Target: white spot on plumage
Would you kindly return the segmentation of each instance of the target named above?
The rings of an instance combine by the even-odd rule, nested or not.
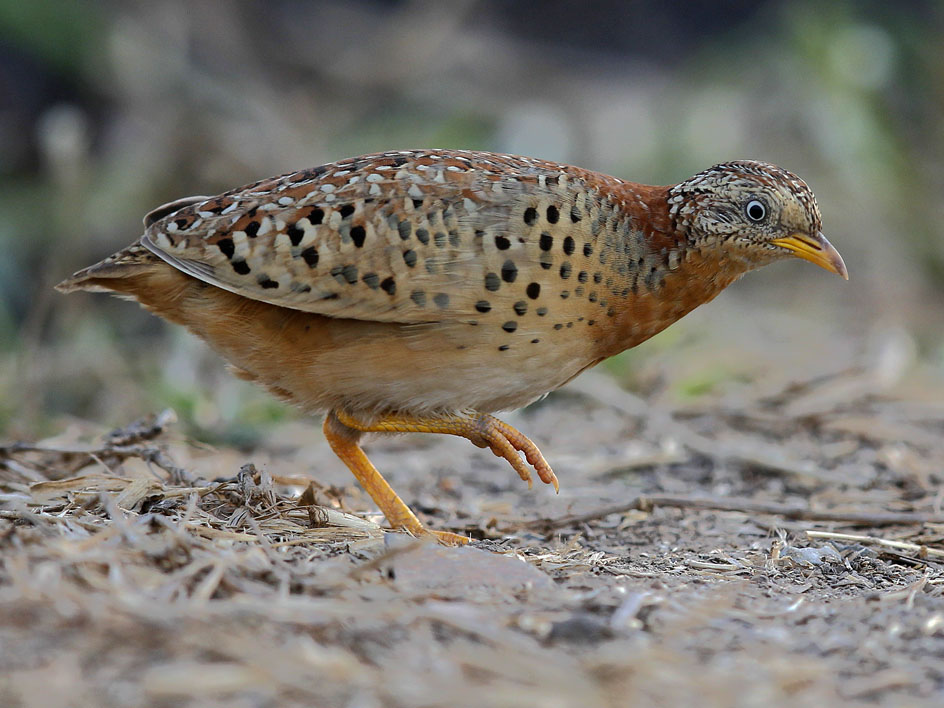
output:
[[[371,173],[365,177],[365,180],[370,183],[375,183],[383,181],[384,177],[382,175],[375,173]]]

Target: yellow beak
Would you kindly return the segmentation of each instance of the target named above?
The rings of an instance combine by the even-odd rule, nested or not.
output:
[[[795,233],[790,236],[772,240],[771,243],[791,251],[798,257],[813,263],[848,280],[848,272],[840,255],[820,231],[814,236],[801,233]]]

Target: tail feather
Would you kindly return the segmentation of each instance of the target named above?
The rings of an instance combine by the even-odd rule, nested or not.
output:
[[[81,270],[55,286],[58,291],[68,293],[77,291],[108,292],[118,290],[116,280],[127,278],[149,269],[161,262],[159,258],[138,242],[97,263]]]

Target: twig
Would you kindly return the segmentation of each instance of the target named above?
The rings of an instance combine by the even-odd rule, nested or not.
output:
[[[944,517],[932,514],[883,512],[847,512],[832,510],[818,510],[802,506],[793,506],[732,497],[719,498],[713,497],[696,497],[680,495],[640,495],[625,503],[606,506],[584,514],[570,515],[553,519],[540,519],[524,524],[524,528],[546,532],[560,528],[578,525],[613,514],[623,514],[631,510],[650,511],[655,507],[663,506],[778,515],[791,520],[816,521],[833,521],[852,525],[875,526],[902,524],[944,523]]]
[[[819,538],[846,541],[864,544],[872,544],[916,553],[920,557],[944,557],[944,550],[932,548],[923,545],[881,538],[873,536],[837,533],[832,532],[812,531],[805,531],[809,538]]]

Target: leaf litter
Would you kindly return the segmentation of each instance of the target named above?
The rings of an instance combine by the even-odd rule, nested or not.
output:
[[[861,371],[848,371],[749,398],[688,406],[646,403],[592,376],[521,415],[529,430],[562,432],[537,440],[565,482],[560,497],[525,492],[501,464],[446,437],[412,445],[416,438],[371,441],[372,456],[433,525],[467,532],[475,540],[466,548],[446,548],[383,529],[369,501],[352,483],[337,487],[323,445],[299,440],[299,456],[319,460],[317,468],[283,470],[263,453],[198,449],[173,435],[172,412],[147,417],[88,443],[87,427],[56,440],[0,446],[0,704],[12,706],[465,706],[774,705],[939,704],[944,696],[944,516],[941,511],[944,409],[893,397]],[[567,435],[586,436],[582,447]]]

